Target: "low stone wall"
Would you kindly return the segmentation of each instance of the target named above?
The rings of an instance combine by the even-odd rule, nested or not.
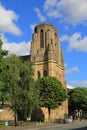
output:
[[[6,121],[13,120],[14,120],[14,113],[10,108],[6,108],[4,109],[0,109],[0,121],[5,121],[8,120]]]

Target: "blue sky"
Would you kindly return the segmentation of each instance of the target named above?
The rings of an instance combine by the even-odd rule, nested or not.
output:
[[[87,73],[86,75],[87,69],[87,60],[86,62],[87,56],[87,0],[0,0],[0,36],[1,34],[4,45],[3,43],[3,49],[5,49],[9,50],[9,54],[13,53],[19,55],[26,55],[30,53],[30,43],[32,39],[32,35],[34,27],[37,24],[43,23],[44,22],[51,23],[57,28],[60,41],[64,56],[65,66],[65,72],[66,82],[68,87],[87,87]]]

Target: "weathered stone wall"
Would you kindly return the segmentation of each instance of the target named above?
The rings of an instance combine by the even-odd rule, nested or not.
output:
[[[14,113],[10,108],[6,108],[4,109],[0,109],[0,120],[6,121],[7,119],[7,121],[10,120],[14,120]]]

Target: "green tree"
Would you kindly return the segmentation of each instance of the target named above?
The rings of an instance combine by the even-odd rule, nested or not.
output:
[[[35,88],[35,86],[33,78],[33,70],[32,63],[28,61],[20,60],[22,59],[16,56],[17,55],[12,55],[8,57],[4,57],[8,55],[8,51],[2,49],[3,42],[0,38],[0,102],[2,107],[6,106],[6,105],[10,106],[13,110],[15,114],[15,119],[16,121],[16,116],[18,113],[18,117],[20,115],[22,119],[26,119],[29,115],[30,116],[34,108],[38,103],[38,98],[39,92],[37,88]]]
[[[62,101],[66,100],[67,96],[66,91],[59,80],[58,80],[54,77],[46,77],[39,79],[37,82],[37,84],[40,88],[40,106],[45,107],[49,108],[48,109],[49,117],[49,121],[50,119],[50,109],[53,109],[58,108],[58,107],[61,103]]]
[[[87,88],[82,88],[78,87],[78,88],[71,89],[68,94],[69,96],[69,109],[72,113],[74,110],[81,110],[79,109],[86,110],[87,110]]]
[[[20,76],[19,85],[22,89],[25,97],[21,100],[22,102],[21,101],[22,107],[22,108],[20,112],[18,113],[22,113],[24,115],[24,119],[26,119],[26,117],[31,117],[29,116],[33,113],[32,112],[36,106],[37,106],[39,101],[38,102],[39,98],[39,92],[38,88],[35,87],[35,85],[33,77],[34,71],[32,67],[32,63],[28,61],[23,61],[20,67]]]
[[[15,121],[16,119],[16,115],[18,115],[18,118],[21,119],[26,120],[27,117],[31,115],[32,111],[36,104],[38,99],[37,92],[38,92],[37,90],[39,89],[35,90],[35,88],[34,81],[32,77],[33,77],[33,71],[32,64],[28,61],[23,61],[18,57],[14,55],[11,56],[6,59],[7,61],[8,66],[7,77],[7,88],[9,88],[9,104],[10,104],[12,109],[14,110],[15,114]]]
[[[20,76],[19,77],[20,72],[19,67],[20,69],[21,61],[17,56],[13,55],[12,55],[10,56],[9,57],[5,59],[5,63],[6,61],[8,68],[7,66],[7,71],[5,73],[4,77],[6,77],[5,82],[5,86],[8,90],[8,96],[9,96],[8,100],[9,98],[8,103],[9,107],[11,107],[13,109],[15,117],[15,126],[16,124],[16,120],[17,118],[16,117],[18,108],[19,110],[21,106],[20,105],[19,97],[21,93],[21,89],[19,87],[18,83]]]
[[[3,57],[7,56],[8,52],[7,50],[3,50],[2,47],[3,43],[1,39],[0,40],[0,99],[1,107],[4,106],[4,103],[7,99],[7,94],[5,86],[4,78],[4,74],[6,70],[6,66],[7,67],[5,63],[5,58]]]

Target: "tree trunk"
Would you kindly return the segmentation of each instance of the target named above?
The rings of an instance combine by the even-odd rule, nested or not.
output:
[[[50,122],[50,107],[48,107],[48,117],[49,115],[48,119]]]
[[[17,126],[17,122],[16,111],[14,114],[14,126]]]

